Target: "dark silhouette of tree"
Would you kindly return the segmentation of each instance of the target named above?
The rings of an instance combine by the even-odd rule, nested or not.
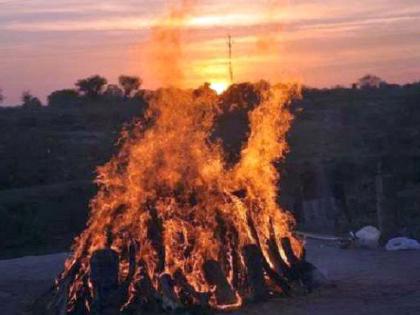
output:
[[[2,93],[2,89],[0,89],[0,103],[2,103],[4,99],[4,97]]]
[[[98,75],[95,75],[90,77],[77,81],[75,85],[76,85],[80,93],[81,93],[87,97],[92,98],[97,98],[103,91],[107,83],[107,79]]]
[[[140,87],[142,83],[141,79],[139,77],[133,76],[121,75],[119,78],[119,83],[122,88],[124,92],[124,97],[127,98],[131,97]]]
[[[79,95],[77,91],[73,89],[65,89],[61,90],[58,90],[51,93],[48,97],[48,106],[57,106],[55,107],[63,106],[74,105],[79,103],[80,99]]]
[[[22,107],[29,109],[36,109],[42,107],[42,103],[41,102],[38,98],[33,96],[29,91],[24,91],[21,98],[22,102]]]
[[[111,84],[107,86],[107,87],[103,94],[107,99],[114,100],[122,99],[124,93],[123,90],[117,85]]]
[[[377,76],[368,74],[359,79],[357,83],[358,87],[361,89],[379,88],[380,87],[385,84],[386,84],[386,82]]]

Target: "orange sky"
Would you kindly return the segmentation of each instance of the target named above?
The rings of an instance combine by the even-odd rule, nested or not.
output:
[[[175,37],[169,36],[174,45],[165,43],[163,51],[156,50],[156,42],[149,41],[156,32],[156,25],[169,22],[166,18],[173,8],[179,8],[182,1],[142,0],[104,0],[97,2],[83,0],[0,0],[0,87],[6,97],[5,105],[17,105],[22,90],[29,90],[43,99],[53,90],[72,86],[77,79],[96,73],[106,76],[110,82],[115,82],[119,74],[134,74],[143,78],[146,87],[156,87],[166,80],[178,81],[185,86],[196,86],[205,81],[219,81],[228,80],[227,54],[227,33],[233,36],[233,65],[235,81],[266,79],[272,80],[293,79],[312,86],[348,85],[366,73],[374,73],[391,82],[407,82],[420,80],[420,4],[418,0],[374,0],[356,1],[334,0],[266,0],[255,1],[189,0],[189,11],[181,10],[182,16],[175,19],[178,28]],[[166,69],[174,70],[170,77],[165,73]],[[158,59],[167,61],[159,64]]]

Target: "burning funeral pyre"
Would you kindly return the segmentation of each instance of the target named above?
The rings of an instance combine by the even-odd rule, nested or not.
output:
[[[270,86],[267,82],[234,85],[220,97],[206,85],[198,90],[161,89],[151,94],[146,115],[122,131],[119,152],[106,164],[98,168],[97,184],[100,190],[91,202],[91,214],[86,229],[75,241],[72,254],[65,264],[65,269],[57,279],[55,287],[43,304],[44,314],[139,314],[145,311],[169,311],[183,309],[229,310],[238,308],[246,302],[262,300],[271,296],[292,294],[294,288],[305,283],[305,263],[302,243],[293,234],[294,219],[277,204],[278,171],[274,164],[283,157],[287,149],[285,137],[292,118],[288,108],[291,99],[299,93],[295,85]],[[233,115],[245,117],[246,127],[238,154],[227,154],[226,142],[217,136]]]

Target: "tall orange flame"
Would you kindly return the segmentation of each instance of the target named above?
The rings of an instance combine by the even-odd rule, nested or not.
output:
[[[210,293],[213,307],[223,308],[241,305],[242,298],[236,289],[237,301],[231,305],[218,305],[214,297],[213,289],[205,280],[203,265],[208,260],[225,261],[226,273],[230,282],[234,276],[232,251],[249,244],[259,244],[263,254],[271,264],[266,245],[271,236],[278,240],[284,237],[291,237],[294,253],[299,257],[302,253],[301,243],[292,236],[293,218],[276,204],[278,172],[272,163],[282,158],[287,149],[285,136],[292,118],[288,108],[291,96],[298,92],[295,85],[283,85],[271,86],[266,82],[248,85],[256,101],[253,107],[249,107],[250,134],[242,148],[239,161],[234,166],[227,164],[221,142],[210,140],[215,123],[221,113],[243,105],[228,102],[229,108],[222,108],[229,98],[216,95],[208,86],[195,91],[187,91],[170,88],[158,90],[150,99],[150,105],[145,119],[137,121],[133,128],[125,130],[122,135],[120,151],[111,161],[98,169],[97,183],[100,189],[91,203],[91,213],[87,228],[74,243],[74,254],[66,263],[66,269],[58,281],[64,280],[73,266],[78,265],[78,273],[70,288],[70,307],[83,297],[83,279],[89,278],[90,260],[95,251],[109,246],[120,255],[120,277],[127,274],[128,262],[122,252],[133,243],[137,246],[136,261],[142,261],[155,288],[159,286],[158,281],[160,274],[166,273],[173,276],[179,269],[196,291]],[[130,284],[130,295],[127,304],[136,296],[136,285],[144,275],[139,267]],[[231,237],[224,238],[220,233],[221,220],[232,229],[227,232]]]

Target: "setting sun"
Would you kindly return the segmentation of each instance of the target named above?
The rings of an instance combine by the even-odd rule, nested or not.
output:
[[[226,82],[213,82],[210,84],[210,88],[215,91],[218,95],[222,94],[225,90],[226,91],[229,86],[230,85]]]

